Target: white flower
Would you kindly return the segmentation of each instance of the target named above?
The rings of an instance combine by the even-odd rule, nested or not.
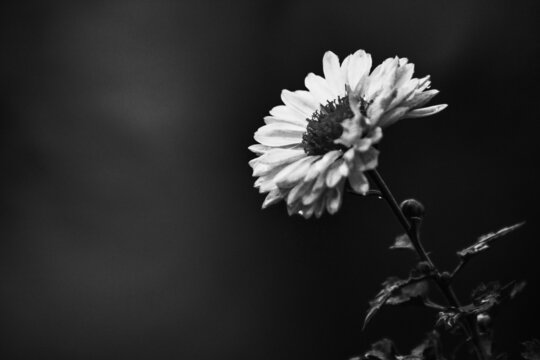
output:
[[[345,181],[348,181],[353,191],[364,195],[370,187],[364,172],[377,166],[379,151],[372,146],[382,139],[382,129],[403,118],[423,117],[434,114],[444,109],[446,104],[420,108],[437,94],[438,90],[427,90],[430,85],[429,76],[419,79],[413,77],[414,65],[408,62],[406,58],[389,58],[370,72],[372,64],[371,56],[361,49],[344,59],[342,64],[333,52],[326,52],[323,58],[323,77],[310,73],[305,79],[305,85],[308,91],[300,90],[293,92],[284,89],[280,95],[284,105],[275,106],[264,119],[266,125],[259,128],[254,137],[258,144],[250,146],[250,150],[260,156],[248,162],[253,169],[253,176],[258,177],[255,183],[261,193],[268,193],[262,207],[266,207],[283,199],[287,204],[289,214],[298,213],[305,217],[321,216],[325,209],[332,214],[338,211],[341,205]]]

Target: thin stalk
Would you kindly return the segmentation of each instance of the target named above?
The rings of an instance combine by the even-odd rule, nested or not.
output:
[[[469,261],[465,259],[461,259],[461,260],[454,270],[452,272],[450,275],[450,276],[449,280],[452,281],[456,276],[464,267],[467,263]]]
[[[380,191],[382,196],[389,205],[400,223],[406,232],[420,259],[427,263],[434,275],[432,278],[448,302],[452,307],[459,308],[461,305],[449,282],[442,279],[441,274],[423,247],[415,227],[410,225],[409,221],[402,211],[398,203],[390,190],[377,170],[372,170],[367,173],[376,185]],[[477,332],[476,327],[469,317],[462,324],[462,328],[466,336],[472,339],[476,355],[479,360],[484,360],[485,357],[481,347],[479,345],[479,336]]]

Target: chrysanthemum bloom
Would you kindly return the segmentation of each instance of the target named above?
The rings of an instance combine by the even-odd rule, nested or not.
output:
[[[429,76],[420,79],[412,77],[415,66],[405,58],[388,58],[370,73],[372,63],[371,56],[361,49],[340,62],[333,52],[326,52],[323,58],[323,77],[310,73],[305,79],[305,85],[308,91],[300,90],[293,92],[284,89],[280,95],[284,105],[275,106],[264,119],[266,124],[253,135],[258,144],[250,146],[250,150],[260,156],[249,162],[253,169],[253,176],[259,177],[254,184],[263,193],[268,193],[262,207],[264,208],[281,200],[286,201],[289,214],[297,213],[307,218],[313,215],[319,217],[326,210],[332,214],[340,209],[345,181],[349,182],[351,190],[364,195],[370,188],[364,172],[376,168],[378,161],[378,150],[373,147],[382,139],[382,129],[401,119],[428,116],[443,110],[446,104],[420,108],[437,94],[438,90],[427,90],[430,85]]]

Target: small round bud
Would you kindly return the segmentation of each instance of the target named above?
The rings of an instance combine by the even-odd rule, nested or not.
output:
[[[402,202],[400,206],[403,213],[406,217],[410,219],[413,218],[422,218],[424,214],[425,210],[423,205],[418,201],[415,199],[407,199]]]

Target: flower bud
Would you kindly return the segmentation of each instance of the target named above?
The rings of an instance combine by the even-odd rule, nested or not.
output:
[[[403,213],[408,219],[415,218],[422,218],[424,214],[425,210],[423,205],[418,201],[415,199],[407,199],[402,202],[400,206]]]

